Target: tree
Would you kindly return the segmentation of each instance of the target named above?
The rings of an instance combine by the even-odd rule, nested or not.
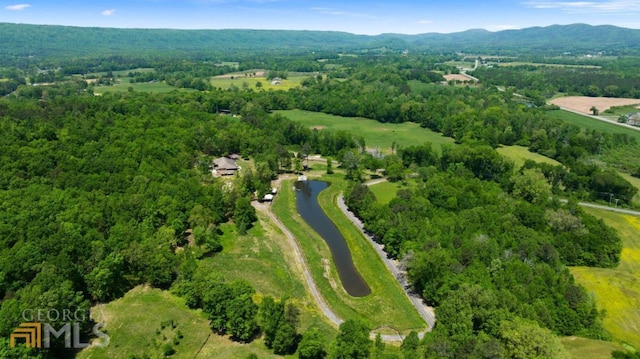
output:
[[[420,358],[420,354],[418,353],[419,339],[418,335],[415,331],[411,331],[405,338],[402,343],[401,348],[405,359],[416,359]]]
[[[255,209],[251,204],[250,200],[245,197],[241,197],[237,199],[235,209],[234,216],[234,220],[237,228],[240,235],[246,235],[248,228],[249,230],[257,219]]]
[[[333,168],[333,162],[331,157],[327,157],[326,160],[327,161],[326,172],[328,174],[332,174],[334,173]]]
[[[367,358],[370,352],[372,343],[369,337],[369,329],[360,321],[350,319],[340,324],[339,333],[334,343],[331,355],[331,359],[356,359]]]
[[[521,198],[533,204],[542,204],[548,202],[551,195],[552,186],[548,182],[541,170],[537,168],[532,168],[530,169],[525,169],[521,175],[516,175],[514,179],[514,185],[512,194],[516,197]]]
[[[594,106],[593,105],[590,109],[590,110],[592,113],[592,115],[597,116],[599,115],[599,109]]]
[[[555,335],[548,330],[540,327],[537,324],[528,322],[520,318],[516,318],[512,321],[502,321],[500,324],[500,339],[503,343],[506,349],[506,357],[513,359],[548,358],[551,359],[567,359],[571,357]]]
[[[282,323],[284,316],[284,305],[282,302],[276,303],[272,297],[269,296],[264,298],[260,306],[259,313],[259,321],[260,327],[264,336],[264,341],[267,348],[272,349],[273,347],[273,343],[278,327]]]
[[[360,182],[362,181],[361,177],[360,158],[358,154],[351,151],[346,151],[342,158],[342,166],[346,168],[346,173],[345,178],[355,181]]]
[[[321,337],[321,335],[318,329],[314,327],[312,327],[305,332],[298,346],[298,355],[300,359],[324,359],[327,353],[324,348],[324,343]]]

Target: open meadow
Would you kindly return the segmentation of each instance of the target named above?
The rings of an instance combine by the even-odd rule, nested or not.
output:
[[[603,219],[606,224],[616,229],[622,239],[623,249],[619,266],[611,269],[601,268],[573,267],[571,271],[577,282],[581,284],[596,298],[599,308],[604,309],[606,313],[603,322],[605,329],[612,335],[612,339],[640,350],[640,217],[631,216],[597,209],[585,208],[587,212]]]
[[[363,118],[350,118],[326,114],[318,112],[314,112],[297,110],[274,111],[294,121],[299,122],[308,127],[321,129],[326,128],[339,131],[348,131],[359,136],[363,136],[367,147],[372,148],[378,148],[385,152],[389,153],[393,142],[400,146],[420,145],[430,141],[433,144],[435,149],[439,149],[442,144],[455,144],[453,139],[419,126],[418,124],[406,122],[398,124],[386,123],[382,123],[374,120]]]
[[[112,341],[106,349],[93,348],[82,351],[77,358],[128,358],[129,354],[149,354],[153,358],[162,356],[162,344],[171,343],[176,351],[172,358],[244,358],[253,352],[260,358],[279,358],[267,349],[261,339],[245,344],[232,341],[227,337],[213,334],[202,311],[189,309],[183,299],[167,291],[140,286],[131,290],[121,299],[94,307],[92,311],[95,321],[107,324],[105,328]],[[234,226],[230,224],[221,224],[223,251],[212,257],[203,259],[199,265],[214,273],[221,273],[227,281],[246,280],[256,289],[255,299],[258,303],[265,296],[272,296],[277,299],[285,297],[300,309],[300,325],[298,330],[301,334],[310,327],[316,327],[328,343],[335,335],[336,330],[319,311],[306,289],[301,275],[291,263],[295,262],[281,232],[262,213],[258,212],[259,222],[244,236],[238,235]],[[162,322],[172,321],[177,324],[176,328],[162,327]],[[184,336],[177,345],[172,341],[180,335]]]
[[[182,88],[178,89],[163,82],[154,82],[132,83],[130,82],[130,78],[126,77],[118,78],[118,83],[110,86],[102,85],[94,87],[94,93],[99,94],[107,92],[127,92],[131,87],[134,91],[149,92],[154,92],[163,93],[175,91],[196,91],[192,89]]]
[[[282,79],[276,83],[272,83],[272,80],[266,79],[266,74],[264,70],[249,70],[251,71],[233,73],[212,77],[210,82],[213,87],[224,89],[229,89],[235,87],[241,89],[268,90],[287,90],[301,86],[302,81],[310,77],[316,76],[316,74],[310,73],[289,73],[287,79]]]

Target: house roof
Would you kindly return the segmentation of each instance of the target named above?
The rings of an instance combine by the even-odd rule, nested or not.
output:
[[[229,158],[225,157],[222,157],[215,160],[214,161],[214,166],[216,169],[223,170],[236,170],[239,168],[238,167],[235,161]]]

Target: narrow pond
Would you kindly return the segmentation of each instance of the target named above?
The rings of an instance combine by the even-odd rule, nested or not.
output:
[[[349,249],[345,240],[342,235],[334,224],[326,215],[321,208],[317,200],[317,196],[321,191],[329,186],[329,183],[321,181],[299,181],[295,183],[296,193],[297,210],[301,216],[325,241],[329,246],[343,286],[348,294],[355,297],[362,297],[371,293],[370,289],[355,267]]]

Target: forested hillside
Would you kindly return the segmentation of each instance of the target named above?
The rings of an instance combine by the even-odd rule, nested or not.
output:
[[[337,51],[358,51],[368,49],[387,48],[398,51],[407,49],[434,52],[496,52],[505,55],[540,54],[541,51],[548,54],[560,55],[566,52],[577,52],[619,54],[637,53],[637,44],[640,40],[640,31],[610,26],[591,26],[582,24],[492,32],[476,30],[450,34],[434,34],[412,35],[386,34],[375,36],[368,36],[337,32],[268,30],[190,30],[85,28],[59,26],[0,23],[0,63],[11,61],[23,61],[28,57],[39,59],[109,56],[114,54],[123,55],[129,54],[163,56],[210,56],[236,52],[253,53],[278,50],[293,53],[305,53],[328,50]]]

